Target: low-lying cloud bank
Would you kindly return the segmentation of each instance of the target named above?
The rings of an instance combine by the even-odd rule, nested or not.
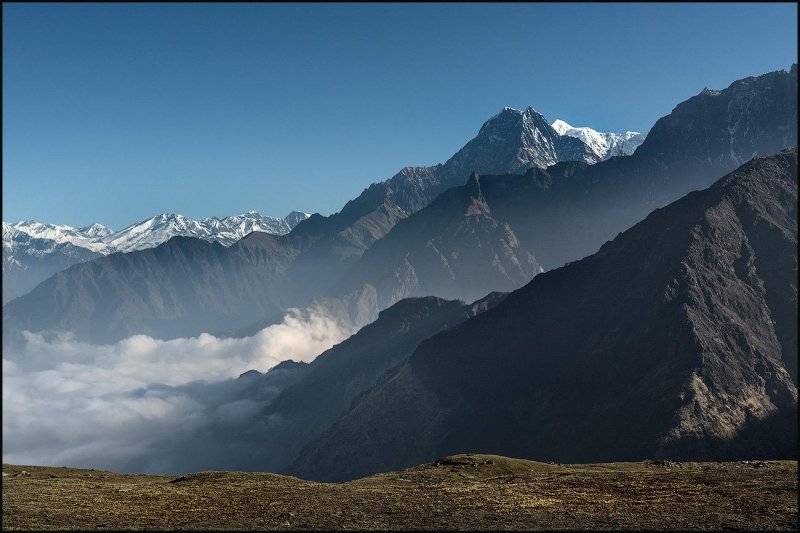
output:
[[[3,461],[8,463],[105,468],[125,471],[175,473],[193,463],[223,465],[236,458],[226,454],[253,454],[258,443],[224,439],[226,434],[246,432],[264,406],[270,402],[289,378],[290,371],[271,371],[267,376],[251,375],[233,380],[250,369],[265,372],[285,360],[307,362],[353,333],[320,311],[292,309],[279,324],[269,326],[250,338],[219,338],[209,335],[164,341],[139,334],[111,345],[90,345],[62,335],[50,338],[27,332],[24,346],[3,355]]]

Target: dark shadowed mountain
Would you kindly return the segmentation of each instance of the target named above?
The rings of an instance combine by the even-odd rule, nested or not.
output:
[[[701,192],[694,192],[654,213],[588,257],[540,275],[489,311],[424,341],[408,360],[386,376],[302,454],[288,472],[309,479],[340,480],[411,465],[462,451],[494,453],[561,462],[601,462],[653,458],[708,460],[761,457],[797,458],[797,148],[753,160]]]
[[[309,364],[285,361],[264,374],[252,370],[233,380],[211,383],[193,383],[178,387],[173,391],[187,394],[206,407],[205,422],[193,431],[182,431],[154,445],[139,456],[129,458],[128,470],[135,471],[152,468],[153,449],[157,449],[160,464],[169,464],[174,472],[220,469],[276,471],[290,465],[305,444],[316,438],[340,416],[360,394],[374,386],[380,376],[408,358],[422,340],[473,317],[498,303],[506,295],[495,293],[471,304],[429,297],[404,300],[381,312],[377,320],[341,343],[324,352]],[[225,411],[231,416],[217,416]]]
[[[302,379],[282,392],[260,415],[248,429],[248,433],[262,450],[258,461],[251,464],[251,468],[272,471],[287,467],[298,455],[305,444],[315,439],[349,408],[354,399],[374,386],[382,375],[408,358],[421,341],[439,332],[450,328],[493,307],[506,296],[501,293],[493,293],[471,304],[430,297],[406,299],[381,312],[377,320],[361,329],[358,333],[323,353],[310,363]]]
[[[709,184],[753,154],[770,154],[797,143],[797,68],[742,80],[721,91],[704,91],[675,108],[672,114],[659,120],[633,156],[617,157],[595,164],[560,162],[546,171],[536,170],[523,174],[526,168],[579,157],[577,139],[559,136],[532,108],[523,112],[507,109],[487,122],[474,139],[443,165],[405,169],[390,180],[372,186],[332,217],[311,216],[284,237],[249,237],[225,251],[180,241],[200,255],[189,268],[174,244],[131,258],[103,258],[101,267],[77,265],[4,308],[4,330],[62,328],[86,340],[113,340],[132,333],[147,333],[167,338],[204,332],[250,332],[276,319],[287,306],[302,306],[319,297],[345,313],[344,319],[361,326],[375,319],[378,311],[405,297],[431,294],[442,297],[472,299],[493,290],[511,290],[527,282],[532,275],[594,252],[598,246],[642,218],[653,209]],[[453,193],[447,189],[464,182],[473,170],[498,177],[473,179]],[[436,195],[448,191],[439,201],[423,209]]]

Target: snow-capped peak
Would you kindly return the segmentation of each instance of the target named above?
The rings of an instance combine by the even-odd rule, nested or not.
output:
[[[571,125],[560,119],[556,119],[551,125],[556,131],[559,135],[563,135],[570,130],[574,128]]]
[[[125,252],[154,247],[176,236],[186,236],[195,237],[229,246],[251,232],[258,231],[280,235],[288,233],[296,224],[283,219],[261,215],[257,211],[251,210],[243,214],[229,216],[221,219],[215,216],[199,221],[192,220],[178,214],[164,213],[139,222],[104,239],[112,250]]]
[[[103,236],[108,234],[111,230],[98,224],[84,228],[77,228],[66,225],[47,224],[31,220],[9,224],[4,223],[3,228],[4,240],[5,244],[7,232],[12,238],[18,234],[24,234],[33,239],[42,239],[52,241],[57,244],[67,243],[101,253],[106,253],[106,247],[102,241]]]
[[[618,155],[631,155],[644,140],[647,134],[628,130],[624,133],[599,132],[589,127],[574,127],[562,120],[557,119],[550,125],[559,135],[577,138],[584,142],[602,161]]]
[[[218,242],[226,246],[232,244],[251,232],[260,231],[280,235],[286,234],[310,214],[293,211],[284,219],[261,215],[254,210],[243,214],[231,216],[222,219],[211,217],[201,221],[191,220],[182,215],[173,213],[162,213],[136,223],[116,232],[100,224],[94,224],[80,228],[64,225],[46,224],[31,220],[10,224],[3,222],[3,246],[10,254],[14,248],[22,250],[30,239],[41,239],[58,244],[67,243],[102,254],[136,251],[157,246],[175,236],[190,236]],[[25,238],[16,238],[23,234]]]
[[[82,234],[90,238],[101,238],[106,237],[114,233],[111,229],[101,224],[96,223],[89,226],[78,228],[78,231]]]
[[[444,165],[449,173],[460,176],[477,169],[487,174],[521,173],[532,167],[546,168],[561,161],[582,161],[591,164],[601,160],[580,141],[572,138],[564,138],[554,131],[547,119],[532,107],[528,106],[522,111],[506,106],[498,113],[484,123],[477,135],[449,160]]]

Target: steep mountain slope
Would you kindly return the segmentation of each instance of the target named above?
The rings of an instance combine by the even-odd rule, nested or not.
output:
[[[776,143],[788,147],[797,145],[797,65],[793,64],[788,72],[780,71],[736,81],[723,91],[705,89],[698,95],[677,106],[670,115],[659,120],[648,135],[647,141],[638,150],[662,164],[674,164],[679,156],[682,167],[689,168],[705,164],[708,169],[735,167],[758,155],[768,154],[776,151]]]
[[[300,456],[289,472],[311,479],[337,480],[404,466],[465,450],[565,462],[616,461],[651,457],[707,459],[797,456],[797,148],[749,162],[705,190],[693,193],[652,214],[589,257],[540,275],[489,311],[422,343],[407,362],[388,374]]]
[[[588,127],[574,127],[562,120],[556,119],[551,125],[559,134],[577,138],[583,141],[596,155],[599,160],[605,160],[615,156],[624,156],[631,155],[646,138],[647,133],[642,133],[630,131],[621,134],[606,132],[600,132]]]
[[[200,406],[195,412],[204,414],[193,424],[188,424],[179,431],[154,435],[147,446],[129,450],[123,459],[105,464],[128,471],[150,471],[154,469],[179,473],[213,469],[276,471],[289,465],[308,441],[316,438],[346,409],[356,397],[373,386],[381,375],[409,357],[420,342],[438,332],[456,325],[500,302],[505,295],[494,293],[472,304],[429,297],[404,300],[383,311],[377,320],[321,354],[309,363],[284,361],[263,374],[252,369],[235,379],[205,382],[193,382],[177,386],[151,385],[146,394],[187,397]]]
[[[366,190],[356,199],[346,205],[340,214],[332,216],[332,222],[339,218],[349,217],[355,221],[378,207],[393,204],[407,215],[419,210],[446,189],[463,183],[472,172],[491,174],[520,174],[533,167],[545,168],[561,161],[581,161],[593,164],[599,160],[584,143],[576,139],[559,135],[542,115],[529,106],[524,112],[507,107],[485,122],[475,137],[443,164],[430,167],[407,167],[382,184],[375,184]]]
[[[181,437],[187,443],[176,445],[173,441],[161,454],[178,468],[186,471],[223,468],[268,471],[276,471],[289,465],[296,458],[304,444],[316,438],[344,412],[355,398],[373,386],[381,375],[407,358],[421,341],[440,331],[454,326],[496,304],[504,295],[494,294],[472,304],[429,297],[404,300],[383,311],[375,322],[366,326],[349,338],[324,352],[308,364],[301,365],[295,370],[294,383],[281,387],[276,397],[264,403],[263,389],[275,390],[274,374],[285,370],[277,367],[263,375],[249,375],[246,381],[236,380],[230,387],[243,387],[242,392],[230,400],[255,399],[264,406],[257,416],[236,430],[225,424],[217,430],[205,428],[203,437],[189,433]],[[220,454],[219,449],[239,450],[234,455]],[[193,449],[191,454],[184,454],[185,449]]]

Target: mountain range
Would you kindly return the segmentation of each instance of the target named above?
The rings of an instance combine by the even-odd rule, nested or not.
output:
[[[139,222],[116,232],[100,224],[80,228],[30,221],[23,221],[13,224],[3,223],[3,303],[28,292],[40,282],[57,272],[65,269],[73,264],[113,253],[136,251],[154,247],[165,242],[174,236],[189,236],[217,242],[229,246],[254,230],[279,235],[287,233],[310,214],[294,211],[282,219],[261,215],[254,211],[248,213],[222,218],[212,217],[198,222],[176,214],[161,214]]]
[[[346,480],[370,473],[406,467],[465,450],[558,462],[605,462],[659,458],[682,460],[794,457],[797,452],[797,148],[772,156],[757,158],[705,189],[657,210],[588,257],[540,275],[486,311],[422,342],[407,360],[383,376],[375,387],[357,399],[333,426],[306,447],[287,473],[314,480]]]
[[[599,160],[580,140],[558,134],[541,115],[530,108],[525,111],[505,108],[482,126],[477,136],[444,164],[431,167],[407,167],[386,182],[374,184],[332,216],[324,217],[316,214],[297,222],[291,233],[278,239],[254,236],[244,239],[230,251],[232,265],[244,257],[259,261],[258,257],[269,255],[273,269],[259,272],[260,264],[242,264],[237,268],[229,269],[223,280],[219,270],[201,278],[214,279],[214,287],[227,286],[216,296],[193,294],[210,287],[188,289],[183,279],[176,280],[183,290],[169,289],[172,274],[187,274],[181,265],[162,265],[166,269],[150,277],[154,271],[126,267],[130,261],[142,261],[159,270],[162,266],[155,257],[175,258],[172,253],[155,254],[147,250],[160,239],[175,235],[207,238],[213,228],[214,218],[199,223],[168,215],[152,218],[113,234],[98,237],[92,244],[97,254],[109,252],[109,245],[128,248],[139,246],[142,257],[111,256],[92,266],[77,265],[70,271],[60,272],[36,293],[45,294],[57,287],[60,302],[53,311],[65,315],[58,319],[48,311],[49,327],[61,327],[83,338],[106,342],[131,334],[143,333],[167,337],[199,334],[198,328],[213,327],[216,333],[235,331],[229,328],[244,321],[261,324],[276,320],[287,306],[300,305],[325,292],[370,245],[383,236],[400,220],[417,211],[436,196],[437,192],[458,184],[463,169],[477,168],[482,171],[517,172],[533,166],[546,166],[560,160],[576,159],[591,162]],[[179,240],[168,244],[172,250],[191,245],[190,256],[201,253],[217,254],[210,245]],[[352,320],[361,326],[376,318],[378,310],[374,301],[366,301],[363,313],[353,313]],[[104,276],[105,281],[88,291],[78,286],[93,277],[89,272]],[[101,304],[102,294],[113,295],[117,305],[126,308],[124,314]],[[250,293],[258,296],[238,298],[247,285],[238,275],[249,271]],[[17,305],[33,310],[29,302],[21,302],[4,310],[4,321]],[[243,248],[259,251],[243,256],[237,252]],[[9,296],[28,287],[18,283],[19,290],[8,289]],[[110,272],[119,268],[127,272],[121,276]],[[100,256],[83,254],[91,260]],[[131,275],[148,281],[134,281]],[[44,328],[45,318],[37,319]],[[214,263],[202,262],[197,268]]]
[[[720,91],[704,90],[655,123],[633,155],[601,160],[579,139],[557,133],[544,117],[530,108],[522,112],[507,107],[484,124],[477,135],[442,166],[406,168],[389,180],[374,184],[332,216],[311,215],[286,235],[277,236],[254,232],[226,249],[193,238],[174,238],[154,249],[105,257],[60,272],[4,308],[4,331],[12,336],[21,330],[66,329],[81,339],[107,342],[140,332],[167,338],[211,332],[242,332],[247,320],[257,328],[280,318],[286,308],[320,302],[357,327],[376,319],[378,311],[407,296],[433,296],[471,300],[493,290],[514,290],[539,273],[585,256],[654,210],[696,189],[705,187],[755,154],[769,154],[796,144],[797,108],[797,67],[741,80]]]
[[[289,308],[311,306],[356,333],[304,364],[286,360],[264,374],[249,370],[236,379],[149,386],[135,394],[170,390],[203,408],[202,422],[151,440],[126,458],[129,470],[145,470],[154,458],[181,469],[271,470],[319,481],[344,481],[464,452],[503,455],[562,463],[661,460],[729,460],[797,457],[797,192],[797,65],[788,69],[739,80],[722,90],[706,89],[672,109],[645,133],[603,133],[547,119],[533,109],[504,108],[481,127],[477,135],[442,165],[405,168],[387,181],[374,183],[332,216],[297,214],[278,220],[253,213],[198,222],[176,215],[160,215],[116,232],[97,224],[84,229],[27,222],[4,226],[4,299],[9,271],[43,277],[47,267],[57,271],[3,307],[3,343],[12,355],[25,332],[69,332],[74,340],[107,344],[141,333],[164,339],[200,335],[245,336],[281,319]]]
[[[742,153],[770,154],[796,144],[797,67],[735,82],[728,89],[711,93],[706,90],[676,107],[671,114],[657,121],[640,147],[629,157],[616,157],[591,165],[581,161],[561,162],[544,169],[533,167],[523,174],[472,175],[464,185],[451,187],[419,211],[402,220],[361,254],[330,288],[317,292],[343,302],[355,324],[372,320],[377,312],[404,297],[430,295],[446,298],[474,299],[491,291],[510,291],[528,282],[534,275],[593,253],[597,248],[656,209],[698,188],[702,188],[738,166]],[[747,123],[751,136],[736,137],[736,124]],[[668,146],[677,142],[683,143],[680,153]]]

